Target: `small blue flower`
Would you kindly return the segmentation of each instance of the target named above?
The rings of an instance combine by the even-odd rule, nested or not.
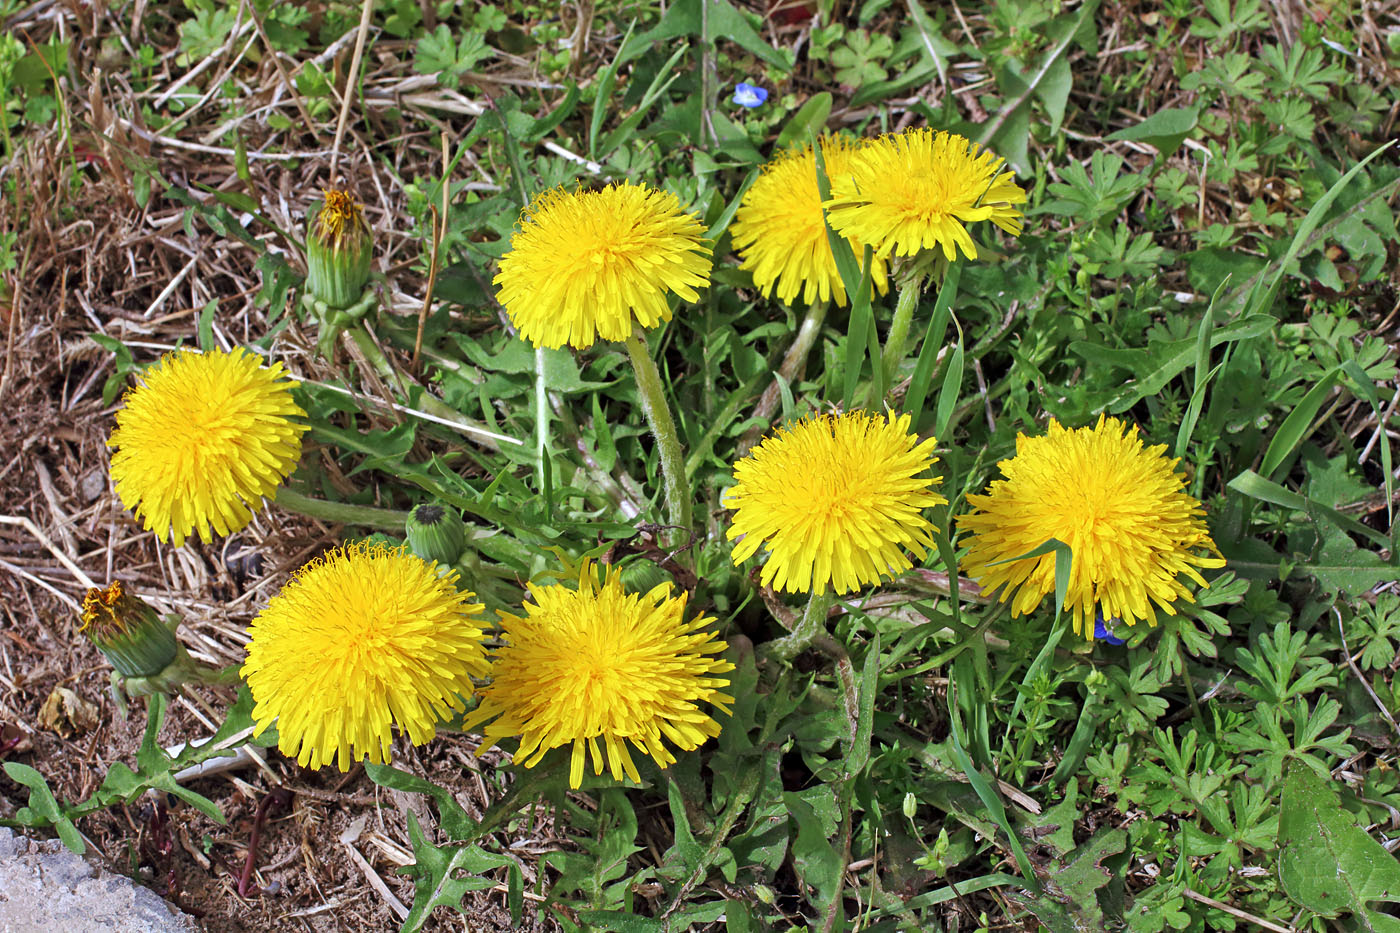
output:
[[[1118,623],[1118,619],[1104,620],[1101,611],[1096,609],[1095,628],[1094,638],[1118,647],[1125,644],[1125,639],[1117,637],[1114,633],[1114,625]]]
[[[752,109],[760,106],[765,103],[769,92],[764,88],[746,83],[740,82],[736,87],[732,100],[737,105]]]

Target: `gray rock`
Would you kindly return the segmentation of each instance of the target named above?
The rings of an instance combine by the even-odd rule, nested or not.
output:
[[[9,829],[0,828],[0,933],[199,933],[200,928],[190,916],[180,913],[152,891],[123,876],[116,875],[96,867],[72,853],[57,840],[37,841],[13,834]]]

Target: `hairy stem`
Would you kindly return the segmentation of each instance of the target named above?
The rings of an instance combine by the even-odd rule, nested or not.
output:
[[[338,523],[356,525],[402,533],[408,512],[316,499],[304,495],[288,487],[281,487],[276,491],[274,503],[285,510],[312,518]]]
[[[835,593],[829,588],[819,594],[815,593],[810,596],[807,606],[797,625],[789,635],[770,642],[761,649],[767,657],[784,664],[789,663],[816,640],[818,636],[824,635],[826,631],[826,619],[829,611],[835,600]]]
[[[896,307],[886,339],[882,361],[885,387],[893,386],[895,376],[902,361],[914,311],[917,306],[922,289],[922,280],[917,276],[911,275],[906,278],[900,286]]]
[[[689,542],[692,529],[692,507],[690,486],[684,467],[684,457],[678,433],[662,384],[658,369],[642,336],[636,332],[624,342],[633,367],[645,417],[657,441],[664,486],[664,493],[669,523],[678,529],[670,535],[672,547],[680,547]]]

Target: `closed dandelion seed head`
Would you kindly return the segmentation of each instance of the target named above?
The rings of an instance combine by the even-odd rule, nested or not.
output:
[[[485,676],[487,669],[477,618],[484,607],[468,601],[474,594],[456,589],[456,571],[440,574],[437,566],[401,549],[361,543],[335,549],[303,567],[251,624],[247,658],[241,670],[255,701],[253,716],[259,734],[276,720],[281,752],[314,769],[334,761],[342,772],[366,757],[373,763],[388,762],[394,724],[416,745],[434,738],[437,720],[464,709],[463,697],[474,692],[473,677]]]
[[[971,533],[961,569],[986,591],[1000,590],[999,599],[1010,602],[1015,616],[1031,612],[1055,589],[1055,553],[1010,561],[1054,538],[1072,548],[1072,565],[1066,599],[1076,631],[1093,638],[1096,618],[1156,624],[1158,608],[1171,616],[1176,599],[1194,600],[1182,578],[1207,585],[1197,569],[1225,566],[1206,528],[1201,503],[1183,490],[1183,479],[1161,445],[1145,447],[1135,427],[1102,415],[1094,428],[1066,429],[1052,419],[1045,436],[1018,436],[1016,456],[998,465],[1005,478],[993,481],[986,494],[966,497],[975,510],[959,519],[960,529]]]
[[[702,241],[704,230],[696,218],[683,210],[673,193],[623,182],[599,190],[569,192],[561,188],[544,193],[529,206],[493,281],[499,287],[498,298],[523,338],[538,346],[588,348],[597,339],[621,341],[632,335],[635,323],[646,329],[671,318],[666,295],[671,292],[688,302],[698,301],[697,288],[707,286],[712,262],[710,250]]]
[[[1026,201],[1026,193],[1014,183],[1013,173],[1000,171],[1005,161],[961,136],[924,128],[888,135],[869,141],[856,152],[850,172],[832,176],[832,198],[825,202],[833,229],[842,235],[872,245],[877,256],[911,256],[937,248],[952,262],[959,252],[974,260],[978,251],[965,225],[987,219],[1015,237],[1022,231],[1022,215],[1018,206]]]
[[[179,546],[195,531],[207,543],[213,532],[224,536],[247,525],[263,497],[274,499],[278,485],[294,470],[300,454],[300,438],[308,427],[291,419],[306,414],[295,402],[280,362],[264,368],[255,354],[238,347],[229,353],[182,350],[168,354],[144,373],[139,386],[128,391],[107,446],[112,447],[111,472],[119,498],[149,530]]]
[[[769,436],[734,467],[735,484],[725,493],[724,504],[734,512],[727,538],[738,539],[731,556],[736,565],[766,547],[761,579],[763,585],[790,592],[823,594],[829,584],[836,593],[845,593],[899,574],[913,566],[908,551],[922,560],[931,544],[934,527],[923,515],[924,509],[948,501],[933,490],[940,478],[926,474],[935,461],[933,438],[921,442],[911,432],[909,414],[879,416],[857,410],[840,415],[814,416]]]
[[[601,577],[586,560],[580,568],[578,585],[529,586],[533,602],[525,605],[525,617],[501,616],[505,644],[494,652],[491,683],[481,689],[481,704],[464,722],[463,729],[482,727],[488,747],[506,737],[521,736],[515,760],[531,768],[553,747],[571,746],[570,785],[579,787],[588,759],[600,775],[606,762],[613,779],[640,781],[629,743],[664,768],[676,760],[669,746],[690,751],[720,733],[720,725],[701,704],[710,704],[727,713],[734,700],[720,690],[730,682],[722,676],[734,666],[718,656],[728,646],[707,630],[716,620],[703,616],[685,622],[686,595],[672,596],[669,582],[642,594],[626,593],[617,569],[610,569]]]
[[[816,174],[816,156],[810,145],[790,152],[769,163],[745,195],[730,228],[742,268],[751,271],[755,284],[767,298],[776,293],[781,303],[792,305],[800,293],[804,302],[833,300],[843,307],[848,299],[829,243]],[[820,143],[828,179],[849,175],[857,148],[843,137],[826,137]],[[881,295],[888,290],[887,264],[882,258],[872,260],[871,277]],[[850,243],[858,262],[865,247],[856,239]]]

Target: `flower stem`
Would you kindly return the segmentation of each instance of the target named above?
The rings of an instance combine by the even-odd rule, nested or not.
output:
[[[817,637],[825,634],[827,614],[835,601],[834,591],[828,588],[819,594],[815,593],[810,596],[805,610],[796,627],[789,635],[771,642],[764,646],[763,653],[768,657],[782,663],[789,663],[803,651],[810,646]]]
[[[547,446],[548,446],[550,409],[547,398],[547,384],[545,370],[546,360],[544,348],[536,346],[535,351],[535,367],[536,371],[535,388],[536,448],[540,486],[541,492],[545,490]]]
[[[642,336],[636,332],[624,342],[633,366],[644,414],[657,441],[664,486],[664,493],[670,525],[678,526],[678,533],[671,535],[673,547],[680,547],[689,542],[692,526],[691,492],[684,466],[684,457],[675,423],[665,396],[658,369]]]
[[[276,492],[274,502],[280,507],[288,511],[308,517],[343,524],[357,525],[403,533],[408,512],[310,498],[288,487],[281,487]]]
[[[893,386],[895,376],[902,361],[914,311],[917,306],[922,289],[922,279],[916,275],[910,275],[901,283],[895,310],[886,339],[882,360],[884,383],[887,389]]]

